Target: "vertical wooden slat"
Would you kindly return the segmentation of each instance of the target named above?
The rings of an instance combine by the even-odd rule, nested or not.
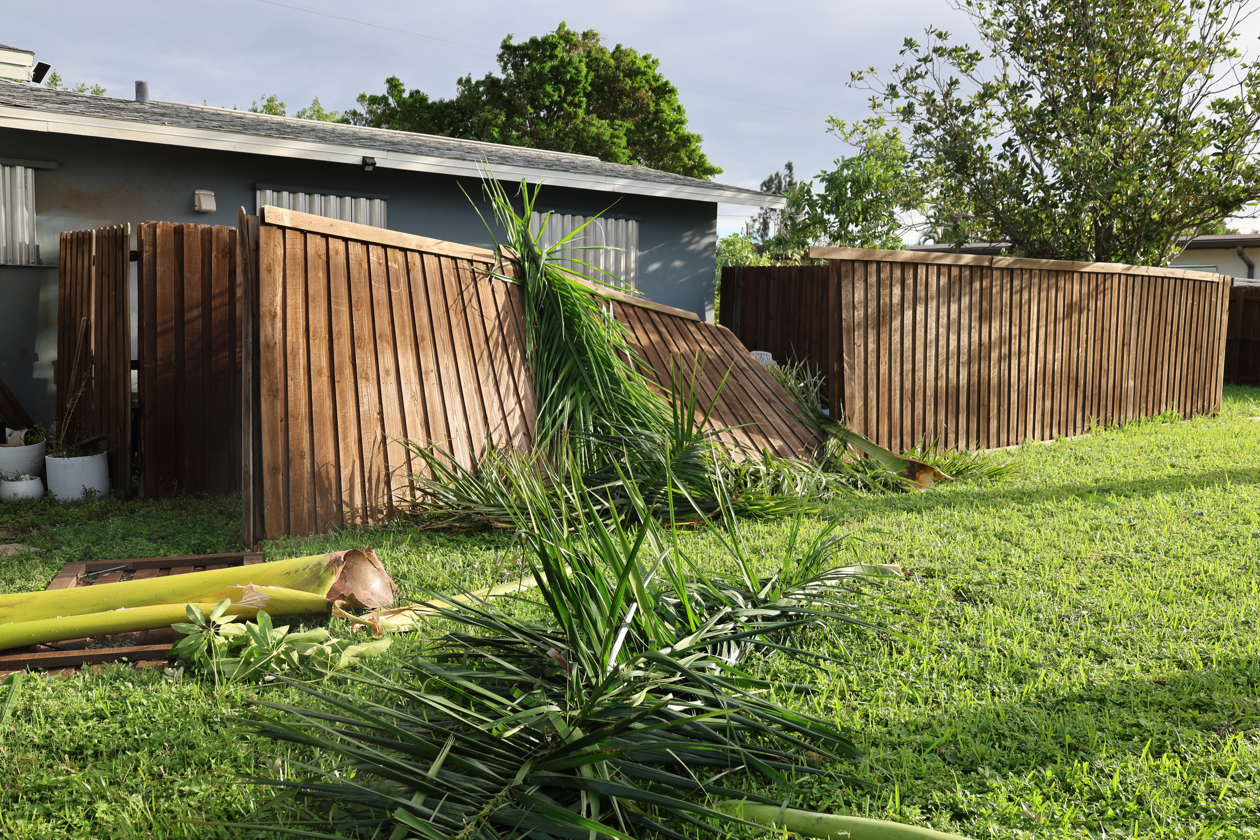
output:
[[[344,524],[363,524],[367,522],[366,491],[358,385],[355,328],[347,242],[340,238],[329,238],[328,243],[329,307],[331,328],[334,399],[337,411],[336,420],[340,498],[339,515]]]
[[[235,384],[237,362],[235,353],[232,302],[236,295],[231,275],[236,261],[233,246],[233,230],[223,225],[208,229],[209,272],[203,278],[208,300],[208,310],[204,322],[209,333],[207,345],[207,385],[205,401],[207,417],[205,455],[206,493],[228,493],[240,485],[233,480],[240,457],[238,438],[241,426]]]
[[[178,340],[183,321],[178,312],[183,296],[178,294],[182,280],[182,243],[177,240],[177,227],[160,221],[156,226],[155,321],[156,347],[155,416],[152,423],[153,445],[147,457],[148,472],[154,479],[153,495],[160,498],[174,493],[182,477],[177,465],[175,441],[179,439],[179,406],[182,392],[177,390],[179,367],[182,360],[182,342]]]
[[[355,350],[356,387],[359,405],[359,427],[365,488],[364,515],[368,522],[378,521],[388,505],[390,488],[386,468],[386,446],[378,380],[377,345],[373,315],[369,248],[364,243],[348,242],[348,257]]]
[[[190,225],[183,228],[182,278],[183,284],[182,375],[182,400],[175,410],[182,411],[175,449],[180,462],[180,489],[201,488],[204,482],[202,453],[205,439],[203,397],[202,296],[202,232],[199,227]]]
[[[261,474],[261,466],[254,457],[254,447],[260,428],[254,421],[254,413],[258,406],[256,366],[257,360],[257,345],[254,338],[257,325],[256,303],[258,299],[257,274],[258,265],[257,226],[251,227],[249,215],[240,206],[237,219],[238,228],[237,277],[239,283],[241,368],[238,399],[239,411],[239,483],[242,499],[242,542],[252,549],[262,533],[258,514],[262,507],[261,494],[256,493],[256,471]]]
[[[285,275],[285,231],[262,224],[259,231],[259,290],[258,355],[261,453],[262,457],[264,525],[267,539],[275,539],[289,532],[287,500],[289,438],[287,400],[287,373]]]
[[[332,356],[333,334],[328,256],[328,242],[327,237],[307,234],[305,260],[307,287],[311,414],[310,418],[314,511],[313,531],[320,533],[344,524],[343,505],[344,494],[339,463],[339,418],[342,410],[337,401],[335,367],[345,362]]]

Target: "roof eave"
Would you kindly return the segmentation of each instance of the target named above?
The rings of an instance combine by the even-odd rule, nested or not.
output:
[[[481,178],[484,168],[480,162],[361,146],[284,138],[200,128],[165,125],[38,110],[0,104],[0,127],[142,142],[359,165],[365,155],[376,158],[376,167]],[[490,168],[496,178],[615,193],[632,194],[781,209],[787,204],[783,197],[738,189],[667,183],[530,166],[495,164]]]

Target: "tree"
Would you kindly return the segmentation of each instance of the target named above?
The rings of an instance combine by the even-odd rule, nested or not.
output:
[[[962,0],[956,7],[970,15],[985,49],[952,44],[948,33],[929,26],[924,44],[908,38],[888,81],[871,69],[854,75],[854,84],[871,90],[873,110],[896,120],[904,130],[909,159],[929,201],[927,224],[959,243],[967,239],[1010,242],[1014,254],[1031,257],[1162,264],[1177,251],[1177,237],[1211,227],[1260,198],[1260,168],[1255,157],[1260,140],[1260,67],[1244,60],[1235,45],[1249,3],[1236,0],[1163,0],[1153,3],[1094,0]]]
[[[766,243],[779,233],[783,220],[783,211],[763,207],[758,213],[746,222],[744,236],[752,242],[759,244]],[[793,163],[790,159],[785,165],[784,169],[771,174],[760,185],[760,192],[781,196],[787,194],[798,186]]]
[[[661,75],[657,59],[619,44],[610,51],[593,29],[580,33],[562,23],[554,32],[516,44],[510,35],[502,42],[497,61],[502,75],[489,74],[476,81],[470,75],[459,79],[455,98],[432,100],[420,90],[408,90],[397,76],[386,79],[384,94],[362,94],[357,98],[361,110],[346,111],[342,119],[349,123],[596,156],[606,161],[645,166],[705,179],[722,171],[711,164],[700,148],[702,137],[687,130],[687,119],[675,86]]]
[[[805,253],[810,245],[819,244],[835,246],[896,249],[902,247],[908,212],[922,209],[922,185],[909,168],[909,154],[897,132],[885,129],[878,119],[851,129],[843,121],[831,119],[830,130],[859,149],[858,154],[836,160],[834,169],[821,172],[810,182],[805,182],[789,192],[778,249],[788,253]]]
[[[106,93],[106,88],[98,84],[93,84],[79,83],[72,87],[65,85],[59,74],[53,69],[43,84],[48,88],[56,90],[65,90],[80,93],[89,93],[93,95],[101,96]]]
[[[340,119],[340,114],[335,111],[328,111],[323,108],[317,95],[310,105],[297,111],[295,117],[299,119],[304,119],[329,122],[338,122]]]
[[[258,101],[253,101],[248,111],[254,113],[259,113],[277,116],[286,116],[286,103],[278,99],[278,96],[274,94],[270,95],[263,93],[261,106]]]

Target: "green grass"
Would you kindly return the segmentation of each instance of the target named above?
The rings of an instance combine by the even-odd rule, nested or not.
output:
[[[845,768],[850,781],[802,782],[794,793],[798,806],[914,822],[979,838],[1124,838],[1260,837],[1260,389],[1228,388],[1223,415],[1186,422],[1162,418],[1050,445],[1029,445],[1009,453],[1020,474],[993,482],[962,482],[924,494],[850,497],[827,510],[852,538],[843,561],[901,562],[911,576],[883,588],[881,598],[906,637],[845,631],[818,641],[853,663],[822,672],[767,661],[765,672],[818,682],[818,693],[799,702],[852,728],[868,758]],[[0,836],[16,838],[236,836],[194,821],[242,818],[266,795],[235,782],[237,774],[292,772],[282,747],[242,739],[226,720],[251,704],[257,689],[221,690],[189,677],[167,684],[159,672],[111,668],[65,678],[29,679],[0,740]],[[77,560],[238,550],[239,507],[232,499],[159,503],[18,506],[0,511],[0,541],[38,546],[39,554],[0,559],[0,591],[40,588],[62,563]],[[398,527],[267,545],[269,558],[372,543],[401,583],[481,586],[520,573],[502,534],[454,537]],[[784,538],[784,523],[741,525],[741,536],[770,550]],[[702,558],[719,556],[712,535],[686,536],[684,546]],[[415,647],[411,639],[396,646],[399,657]]]

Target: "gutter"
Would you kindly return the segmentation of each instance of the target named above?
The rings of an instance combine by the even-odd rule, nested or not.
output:
[[[1242,245],[1236,246],[1236,252],[1239,257],[1247,267],[1247,279],[1254,279],[1254,271],[1255,267],[1253,262],[1246,254]]]
[[[0,104],[0,128],[55,133],[272,156],[316,160],[360,166],[364,155],[375,157],[377,169],[395,169],[482,178],[481,162],[358,146],[130,121],[38,110]],[[637,180],[609,175],[586,174],[534,166],[495,164],[491,168],[496,179],[606,192],[780,209],[787,205],[784,197],[739,189],[711,188]]]

